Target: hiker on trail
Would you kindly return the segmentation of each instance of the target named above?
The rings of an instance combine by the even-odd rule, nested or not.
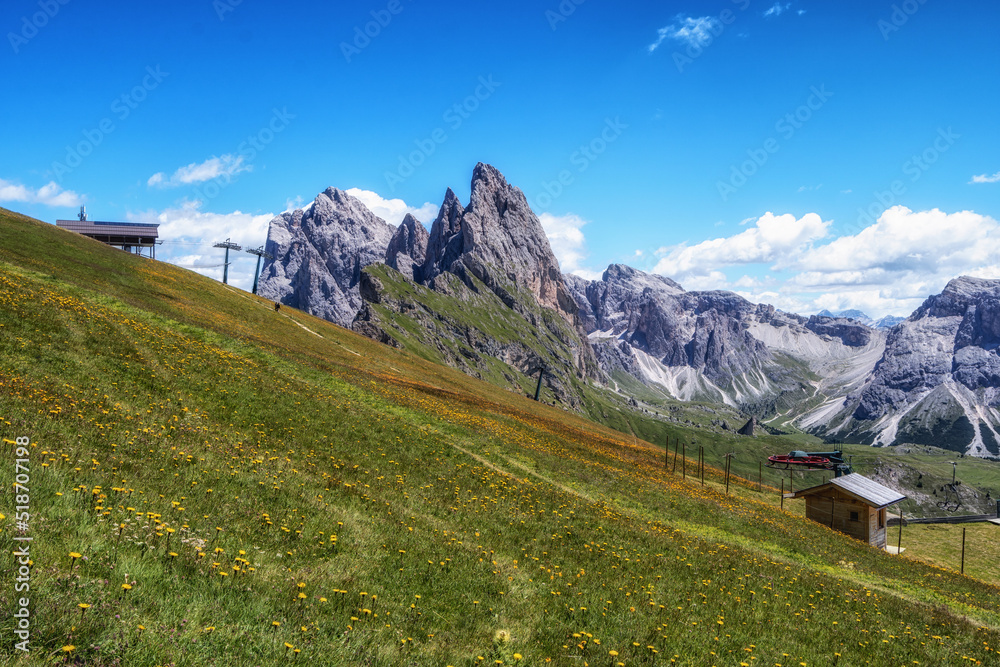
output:
[[[280,304],[277,300],[276,302],[275,300],[274,307],[275,312],[279,312],[280,308]]]

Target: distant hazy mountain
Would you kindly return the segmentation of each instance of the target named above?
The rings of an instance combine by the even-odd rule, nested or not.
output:
[[[881,329],[890,329],[897,324],[905,320],[905,318],[891,315],[875,320],[862,311],[854,309],[843,310],[835,313],[824,309],[817,314],[820,316],[839,318],[846,318],[854,320],[872,328]]]

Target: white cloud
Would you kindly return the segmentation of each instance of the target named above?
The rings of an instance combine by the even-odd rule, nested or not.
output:
[[[274,217],[273,213],[255,215],[238,211],[227,213],[215,213],[202,210],[202,201],[185,201],[178,207],[160,211],[130,212],[125,216],[129,221],[159,223],[159,237],[165,243],[157,248],[157,259],[188,268],[221,281],[225,250],[212,248],[213,244],[230,239],[246,248],[262,246],[266,240],[269,223]],[[248,290],[252,288],[253,274],[256,268],[256,258],[242,251],[234,252],[230,251],[229,284]]]
[[[1000,182],[1000,172],[997,172],[991,175],[984,174],[980,175],[974,175],[969,183],[971,184],[993,183]]]
[[[214,156],[201,163],[193,163],[179,168],[168,178],[164,172],[159,172],[150,177],[147,181],[148,187],[167,188],[200,183],[222,177],[230,178],[234,175],[252,170],[252,165],[246,164],[243,156],[235,156],[228,153],[219,157]]]
[[[900,205],[884,212],[875,223],[853,234],[827,240],[831,224],[812,212],[798,219],[791,215],[766,214],[734,236],[662,248],[653,272],[669,276],[691,290],[730,289],[756,303],[769,303],[786,311],[808,314],[824,309],[835,311],[857,308],[876,318],[889,314],[907,316],[929,296],[940,292],[949,281],[961,275],[1000,279],[1000,224],[992,218],[970,211],[947,213],[937,209],[915,212]],[[735,267],[747,267],[747,274],[726,275]],[[761,279],[764,264],[772,275]]]
[[[820,246],[806,245],[782,258],[778,263],[791,274],[774,290],[785,299],[798,300],[803,306],[796,312],[811,313],[825,308],[834,311],[857,308],[876,318],[889,314],[906,316],[918,308],[927,296],[940,293],[949,281],[963,274],[986,278],[1000,278],[1000,223],[989,217],[970,211],[947,213],[937,209],[915,212],[903,206],[896,206],[884,212],[876,222],[855,234],[840,237]],[[768,301],[761,294],[753,293],[754,299]]]
[[[385,199],[375,192],[356,188],[350,188],[345,192],[359,200],[376,215],[392,225],[399,225],[407,213],[411,214],[417,220],[426,224],[432,222],[436,217],[440,207],[428,202],[419,207],[408,206],[402,199]]]
[[[937,209],[915,212],[902,205],[886,210],[875,223],[855,234],[840,237],[824,245],[808,248],[783,265],[793,273],[779,289],[783,295],[797,295],[809,305],[799,312],[815,312],[824,308],[834,311],[856,308],[875,318],[888,314],[907,316],[929,296],[939,293],[951,279],[963,275],[991,278],[1000,277],[1000,223],[993,219],[970,211],[946,213]]]
[[[667,38],[672,39],[693,47],[698,47],[709,43],[712,39],[712,31],[718,30],[719,20],[709,16],[695,18],[691,17],[684,17],[679,15],[673,23],[657,30],[657,40],[648,46],[648,52],[653,53]]]
[[[903,206],[895,206],[884,212],[876,223],[853,235],[841,237],[827,244],[804,252],[791,266],[817,277],[817,284],[895,284],[904,273],[913,273],[925,276],[942,274],[957,275],[972,269],[1000,262],[1000,235],[997,221],[969,210],[949,214],[937,209],[915,212]]]
[[[763,13],[763,16],[768,18],[773,17],[779,16],[786,11],[791,7],[791,3],[787,3],[783,4],[779,2],[777,2]]]
[[[72,191],[64,190],[53,180],[36,190],[20,184],[0,179],[0,202],[16,202],[38,204],[54,207],[74,207],[82,205],[84,201],[84,197]]]
[[[657,252],[661,257],[652,272],[668,276],[686,286],[703,283],[704,279],[717,278],[722,275],[719,269],[726,266],[760,263],[785,264],[816,241],[825,237],[832,222],[822,220],[818,214],[810,213],[798,219],[790,214],[776,216],[769,212],[756,220],[754,225],[734,236],[712,239],[690,246],[685,244],[662,248]]]
[[[595,280],[601,278],[602,272],[596,271],[587,268],[581,265],[588,256],[585,236],[581,228],[586,225],[587,221],[577,215],[571,213],[563,216],[556,216],[549,213],[542,213],[538,218],[545,232],[554,255],[559,263],[561,271],[565,274],[574,274],[589,280]]]

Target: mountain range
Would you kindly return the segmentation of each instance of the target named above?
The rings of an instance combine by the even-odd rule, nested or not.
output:
[[[888,330],[906,319],[902,317],[887,315],[877,320],[870,317],[862,311],[855,309],[842,310],[835,313],[825,309],[816,314],[820,316],[835,318],[841,318],[852,319],[873,328]]]
[[[546,400],[594,415],[594,391],[611,392],[641,410],[675,399],[727,406],[778,427],[804,430],[830,440],[882,445],[907,443],[930,444],[982,457],[1000,457],[1000,281],[958,277],[909,317],[873,320],[858,310],[803,317],[723,291],[687,291],[672,279],[613,264],[595,281],[562,274],[541,225],[521,190],[509,184],[498,169],[480,162],[473,171],[470,201],[465,206],[449,187],[429,231],[409,214],[399,226],[391,226],[341,189],[329,188],[303,209],[278,215],[270,224],[266,249],[274,257],[263,266],[259,294],[353,329],[386,344],[402,347],[508,389],[530,393],[540,374]]]

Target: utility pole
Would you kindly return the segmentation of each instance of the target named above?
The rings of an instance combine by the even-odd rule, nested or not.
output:
[[[246,249],[247,253],[258,256],[257,263],[254,276],[254,280],[252,290],[252,294],[256,295],[258,288],[258,281],[261,262],[262,259],[273,259],[273,255],[263,250],[263,246],[255,249]]]
[[[218,248],[226,248],[223,280],[223,284],[228,284],[229,251],[232,250],[239,251],[243,248],[238,244],[232,243],[228,237],[225,242],[213,244],[213,247]]]

